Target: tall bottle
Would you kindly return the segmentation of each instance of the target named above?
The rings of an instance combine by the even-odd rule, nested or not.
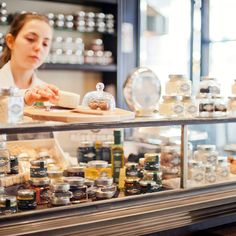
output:
[[[9,151],[6,147],[6,136],[7,135],[3,134],[1,135],[0,136],[0,177],[5,176],[9,170],[9,161],[10,155]]]
[[[121,141],[121,131],[119,130],[114,130],[114,145],[112,146],[111,153],[111,159],[113,176],[114,182],[118,184],[119,183],[120,173],[120,169],[124,167],[124,152],[123,147]]]

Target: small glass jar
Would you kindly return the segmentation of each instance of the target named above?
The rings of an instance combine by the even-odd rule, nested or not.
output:
[[[220,94],[220,84],[218,83],[216,78],[208,77],[209,76],[205,76],[203,77],[202,77],[200,82],[199,85],[199,92],[203,94],[212,94],[212,95],[216,94]]]
[[[182,101],[184,108],[184,117],[197,117],[198,115],[198,109],[199,107],[198,102],[195,98],[194,96],[184,96],[182,97]]]
[[[125,181],[125,192],[124,190],[125,196],[137,195],[141,193],[139,182],[139,178],[126,178]]]
[[[16,196],[8,195],[1,195],[0,198],[0,214],[6,215],[16,213],[17,211],[17,203]]]
[[[191,82],[190,80],[185,77],[187,76],[174,74],[173,75],[169,75],[169,80],[167,81],[165,89],[166,95],[179,95],[183,96],[186,95],[190,96],[191,94]]]
[[[104,141],[102,144],[102,160],[107,161],[109,163],[111,163],[111,148],[113,144],[114,146],[114,142],[112,141]]]
[[[33,178],[40,178],[47,177],[47,161],[45,160],[37,159],[39,160],[34,160],[30,161],[31,166],[30,169],[30,177]]]
[[[160,191],[160,186],[154,181],[145,180],[141,180],[140,182],[139,180],[140,188],[140,192],[144,194],[146,193],[150,193]]]
[[[230,168],[229,164],[227,160],[227,157],[219,157],[218,159],[218,163],[216,168],[217,180],[220,181],[224,181],[229,179],[230,175]]]
[[[86,163],[90,161],[95,160],[96,156],[96,153],[95,148],[93,144],[93,142],[86,141],[82,141],[84,142],[81,142],[79,147],[77,149],[77,153],[78,163],[83,162],[81,163]]]
[[[79,165],[77,166],[71,166],[67,168],[67,176],[71,177],[75,176],[79,177],[83,177],[84,179],[85,175],[85,167],[83,166],[79,166]]]
[[[97,189],[96,194],[96,198],[97,200],[101,200],[113,198],[116,193],[117,189],[115,185],[110,185],[112,186],[105,186]]]
[[[231,116],[236,116],[236,96],[232,96],[228,97],[228,102],[227,106],[228,114]]]
[[[32,189],[21,189],[17,191],[17,199],[18,209],[23,210],[31,210],[36,208],[37,207],[36,196],[36,191]]]
[[[63,170],[59,169],[51,169],[47,171],[48,176],[50,180],[50,184],[52,184],[56,182],[62,182],[63,180]]]
[[[128,162],[125,164],[126,170],[126,177],[128,177],[133,178],[138,177],[139,171],[139,167],[138,163],[132,162]]]
[[[227,104],[226,100],[222,97],[218,95],[213,95],[212,97],[214,100],[214,115],[212,116],[217,117],[226,116],[227,112]]]
[[[160,171],[160,154],[158,153],[145,153],[144,157],[145,159],[144,169],[147,170],[156,171]]]
[[[9,165],[10,153],[6,146],[6,136],[5,134],[1,134],[0,137],[0,177],[2,177],[6,175],[9,170]]]
[[[72,197],[70,199],[71,202],[74,203],[80,203],[88,200],[87,191],[87,186],[84,184],[85,180],[84,178],[80,177],[68,177],[63,180],[70,185],[70,192],[72,192]]]
[[[176,166],[180,166],[181,161],[180,150],[180,146],[178,145],[175,145],[171,146],[162,146],[161,149],[161,165],[163,166],[172,167]]]
[[[72,192],[69,191],[70,187],[69,183],[56,182],[50,186],[51,192],[51,204],[54,206],[62,206],[70,204],[70,197],[71,199],[73,195]]]
[[[112,177],[112,171],[111,167],[108,166],[108,162],[100,160],[95,160],[97,161],[90,161],[85,169],[85,177],[89,179],[95,180],[99,177],[100,177],[103,172],[107,174],[107,176]]]
[[[34,189],[36,192],[36,201],[38,205],[40,205],[47,204],[49,201],[49,189],[50,179],[48,178],[31,178],[30,181],[32,189]]]
[[[162,96],[163,100],[159,105],[159,114],[166,117],[179,117],[183,116],[184,112],[184,108],[182,103],[181,102],[181,97],[179,96]]]
[[[211,184],[216,182],[217,178],[215,167],[215,166],[210,165],[206,165],[205,170],[205,183]]]
[[[24,103],[23,96],[20,95],[19,90],[20,89],[13,87],[9,87],[11,88],[1,88],[0,91],[0,111],[1,109],[0,123],[17,123],[22,121],[23,119],[23,113]]]
[[[214,166],[216,166],[218,162],[218,152],[216,150],[216,146],[214,145],[199,145],[198,144],[197,149],[194,153],[194,159],[198,161],[202,161],[205,164],[210,164]]]
[[[102,173],[102,175],[98,178],[95,180],[95,184],[97,187],[110,186],[113,184],[113,178],[111,177],[109,177],[105,174],[107,173]]]
[[[17,156],[15,156],[11,155],[9,159],[10,171],[9,170],[8,174],[18,174],[19,172],[19,165]]]
[[[188,177],[190,181],[190,186],[194,187],[195,186],[203,185],[205,182],[205,167],[201,161],[199,161],[191,160],[190,162],[189,160]]]
[[[199,105],[199,116],[202,117],[213,117],[214,115],[214,102],[215,102],[211,95],[207,94],[202,94],[197,96]]]

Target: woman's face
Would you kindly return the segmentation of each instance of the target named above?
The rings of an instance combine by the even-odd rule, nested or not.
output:
[[[11,60],[19,66],[25,69],[29,70],[38,68],[45,60],[49,52],[52,39],[52,30],[50,26],[45,22],[40,20],[35,19],[27,21],[18,34],[15,39],[12,40],[12,44],[9,46],[11,50]]]

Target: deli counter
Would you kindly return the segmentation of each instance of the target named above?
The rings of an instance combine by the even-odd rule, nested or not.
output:
[[[120,191],[110,199],[99,199],[82,201],[64,206],[52,207],[48,205],[37,205],[37,208],[32,210],[19,210],[15,213],[2,214],[0,224],[0,235],[44,235],[49,232],[52,235],[108,235],[112,234],[117,235],[143,235],[161,232],[171,232],[172,229],[181,234],[194,232],[208,228],[225,224],[230,223],[235,221],[235,181],[236,179],[232,173],[227,178],[211,183],[203,183],[196,185],[191,184],[189,173],[190,167],[188,158],[190,151],[188,141],[190,137],[189,126],[224,124],[230,124],[236,122],[236,118],[230,118],[226,117],[214,118],[170,119],[149,117],[121,121],[101,122],[76,122],[70,123],[33,121],[15,125],[1,125],[0,130],[2,134],[14,135],[18,134],[27,135],[35,133],[45,135],[45,133],[57,133],[50,142],[46,140],[46,146],[52,142],[54,148],[56,148],[58,155],[66,156],[64,160],[64,169],[71,164],[66,163],[67,157],[62,149],[63,142],[60,143],[60,133],[73,133],[75,143],[78,141],[76,137],[82,137],[84,134],[105,132],[105,137],[113,135],[113,130],[117,130],[122,131],[124,141],[129,140],[128,145],[123,145],[132,151],[134,145],[132,138],[135,130],[146,129],[156,130],[157,127],[177,127],[179,131],[180,145],[180,176],[173,181],[168,181],[172,178],[163,179],[157,190],[142,192],[138,194],[125,194],[125,186],[121,184],[127,177],[127,171],[120,176],[120,180],[117,184],[117,188]],[[29,143],[31,148],[35,145],[44,145],[45,142],[40,139],[28,140],[6,141],[10,144],[13,143],[12,147],[16,149],[22,146],[24,142]],[[13,184],[15,185],[6,187],[6,191],[15,191],[22,184]],[[132,158],[125,152],[125,157],[126,163],[128,156]],[[146,148],[150,155],[150,147]],[[233,164],[229,167],[232,171]],[[69,142],[73,143],[73,137]],[[147,142],[141,139],[141,143]],[[137,137],[137,133],[133,136]],[[20,142],[20,145],[15,145]]]

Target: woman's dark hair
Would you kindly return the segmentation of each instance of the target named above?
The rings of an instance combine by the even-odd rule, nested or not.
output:
[[[13,39],[15,39],[20,31],[27,22],[31,20],[40,20],[45,22],[49,24],[48,18],[46,16],[38,14],[39,13],[30,12],[26,12],[28,13],[15,14],[11,22],[10,28],[8,32],[10,34],[15,38]],[[6,42],[3,49],[3,52],[0,59],[0,68],[4,66],[11,58],[11,51],[7,45]]]

